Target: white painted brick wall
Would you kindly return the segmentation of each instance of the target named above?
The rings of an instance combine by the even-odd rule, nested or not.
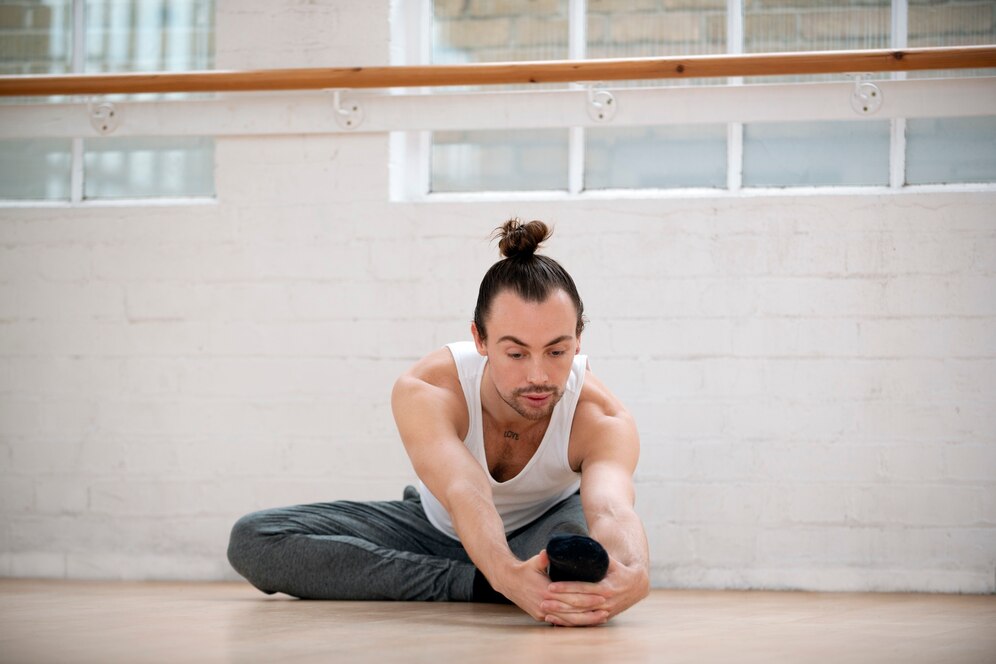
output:
[[[579,202],[402,204],[388,202],[388,137],[357,136],[232,138],[217,141],[217,204],[148,207],[14,208],[0,209],[0,575],[84,578],[235,578],[224,557],[228,531],[235,518],[251,510],[308,501],[396,498],[413,476],[393,426],[388,400],[392,379],[420,354],[466,335],[479,279],[498,254],[486,236],[509,215],[545,219],[557,225],[549,250],[576,276],[591,322],[583,342],[595,370],[632,408],[640,427],[644,450],[637,475],[638,505],[650,535],[656,586],[994,592],[996,586],[996,195],[982,193]],[[387,64],[387,2],[220,2],[218,34],[219,68]]]

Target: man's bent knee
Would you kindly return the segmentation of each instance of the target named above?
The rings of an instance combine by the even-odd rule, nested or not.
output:
[[[266,587],[266,583],[264,569],[266,565],[264,558],[266,536],[261,531],[261,520],[257,513],[251,513],[239,519],[234,525],[231,532],[227,554],[228,559],[232,567],[258,589],[271,594],[275,592]]]

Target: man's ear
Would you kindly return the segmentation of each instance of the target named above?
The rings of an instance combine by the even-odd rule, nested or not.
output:
[[[575,355],[581,354],[580,353],[581,347],[581,337],[579,334],[576,339],[576,346]]]
[[[487,350],[485,345],[485,341],[482,337],[476,325],[473,321],[471,324],[471,331],[475,344],[480,355],[487,356]]]

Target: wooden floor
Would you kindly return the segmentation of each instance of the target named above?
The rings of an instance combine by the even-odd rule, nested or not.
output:
[[[280,595],[268,597],[241,583],[106,583],[0,579],[0,662],[378,662],[486,663],[705,662],[996,662],[996,596],[685,591],[662,590],[603,627],[581,629],[556,628],[536,623],[513,607],[451,603],[378,603],[299,601]]]

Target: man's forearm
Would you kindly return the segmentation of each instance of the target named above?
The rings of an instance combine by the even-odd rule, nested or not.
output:
[[[448,497],[449,509],[454,528],[470,558],[478,568],[493,585],[500,583],[506,573],[519,561],[508,546],[503,523],[486,490],[471,484],[466,484],[452,489]]]
[[[594,515],[589,526],[591,536],[605,547],[609,555],[628,567],[639,569],[649,574],[649,553],[646,535],[641,521],[635,511],[629,510],[624,513]]]

